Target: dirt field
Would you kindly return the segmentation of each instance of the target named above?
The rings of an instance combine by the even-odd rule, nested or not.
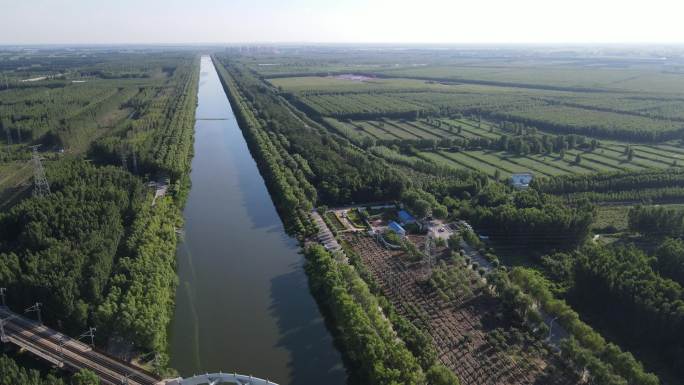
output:
[[[524,384],[567,385],[577,383],[575,376],[568,370],[561,367],[560,359],[549,351],[543,343],[497,316],[500,311],[500,300],[489,292],[476,273],[462,264],[458,266],[448,258],[435,258],[439,260],[449,260],[448,264],[436,261],[434,269],[426,263],[410,263],[403,256],[403,251],[392,251],[384,249],[372,238],[359,234],[345,234],[345,239],[370,271],[382,290],[401,314],[429,333],[433,339],[440,360],[457,374],[464,385],[503,385]],[[470,290],[466,289],[467,295],[444,298],[428,282],[433,270],[445,268],[467,270],[461,273],[469,279]],[[410,236],[411,241],[422,251],[425,240],[423,236]],[[446,248],[438,248],[433,255],[445,255]]]

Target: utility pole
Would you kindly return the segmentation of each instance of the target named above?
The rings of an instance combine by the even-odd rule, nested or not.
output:
[[[94,337],[96,329],[95,327],[90,327],[89,330],[80,335],[77,339],[79,340],[85,337],[90,337],[91,341],[91,347],[94,348]]]
[[[63,348],[67,340],[64,336],[60,336],[59,338],[60,356],[62,363],[64,363],[64,350]]]
[[[122,377],[121,382],[122,385],[129,385],[129,377],[131,376],[130,372],[129,374],[126,374],[125,377]]]
[[[42,303],[38,302],[37,301],[34,305],[26,309],[25,308],[25,313],[33,312],[34,310],[37,314],[38,323],[42,325],[41,309]]]
[[[38,147],[41,145],[34,145],[36,146],[31,146],[32,150],[32,160],[34,167],[34,190],[33,192],[35,196],[44,196],[50,193],[50,190],[48,182],[46,178],[44,169],[42,163],[42,159],[38,152]]]
[[[4,327],[7,322],[12,319],[18,317],[15,315],[10,315],[10,316],[4,319],[0,319],[0,341],[4,343],[5,342],[7,342],[7,336],[6,336]]]

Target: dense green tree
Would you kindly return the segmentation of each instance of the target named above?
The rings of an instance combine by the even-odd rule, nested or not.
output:
[[[673,279],[681,285],[684,285],[684,242],[680,239],[666,239],[656,250],[655,255],[657,258],[656,266],[659,273],[664,276]]]
[[[87,369],[81,369],[72,376],[71,381],[71,385],[100,385],[101,381],[99,377],[93,372]]]
[[[13,360],[9,357],[5,355],[0,355],[0,385],[65,385],[64,381],[51,374],[44,376],[42,376],[40,372],[34,369],[26,369],[20,366]]]
[[[444,366],[440,364],[434,364],[426,373],[426,377],[429,385],[460,385],[460,382],[453,372]]]
[[[677,236],[681,235],[683,231],[684,219],[684,212],[678,210],[665,208],[658,206],[637,206],[629,210],[628,221],[630,230],[641,233],[645,235],[658,237]]]

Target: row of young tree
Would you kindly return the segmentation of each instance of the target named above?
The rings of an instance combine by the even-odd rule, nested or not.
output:
[[[392,325],[380,310],[380,303],[354,268],[345,263],[335,260],[333,256],[319,245],[313,245],[306,250],[307,261],[305,266],[311,290],[322,309],[335,320],[334,336],[342,347],[343,353],[352,365],[360,383],[377,385],[388,384],[405,384],[458,385],[459,381],[453,374],[441,365],[427,360],[424,364],[430,366],[425,370],[421,367],[421,363],[409,350],[403,341],[397,338]],[[408,330],[412,329],[409,324],[397,323]]]
[[[684,286],[684,211],[680,210],[657,206],[637,206],[629,210],[628,217],[629,229],[633,232],[649,238],[659,244],[654,253],[655,258],[650,265],[661,275],[671,279]]]
[[[555,254],[544,258],[544,265],[558,284],[565,288],[562,293],[583,318],[590,319],[593,325],[610,331],[615,341],[632,351],[657,362],[662,370],[680,378],[682,377],[682,356],[684,336],[682,332],[684,324],[684,290],[680,284],[658,273],[660,269],[673,274],[676,270],[666,270],[671,262],[666,253],[679,251],[676,244],[670,244],[658,250],[654,259],[633,246],[609,246],[587,245],[575,252]],[[658,258],[663,256],[662,263]]]
[[[530,185],[535,189],[541,192],[552,194],[565,194],[588,191],[599,192],[614,192],[639,188],[684,187],[684,169],[675,168],[666,170],[660,169],[650,169],[638,171],[605,173],[585,174],[576,174],[557,176],[546,178],[536,178]]]
[[[553,199],[559,202],[563,202],[572,205],[587,201],[597,203],[639,204],[668,203],[676,203],[681,202],[684,197],[684,189],[680,187],[672,187],[668,188],[651,188],[627,190],[602,193],[589,191],[585,192],[573,193],[562,196],[555,196]]]
[[[557,134],[574,134],[587,136],[597,138],[653,143],[661,142],[676,139],[681,139],[684,134],[684,128],[676,130],[634,129],[630,130],[620,127],[614,127],[597,124],[592,125],[580,126],[559,122],[556,120],[531,118],[520,116],[514,112],[490,111],[483,111],[476,109],[471,111],[463,111],[467,113],[476,113],[497,120],[502,120],[521,123],[528,126],[533,126],[545,131]]]
[[[509,272],[508,276],[512,282],[533,298],[538,307],[556,320],[561,327],[569,334],[561,344],[562,354],[567,360],[575,365],[577,372],[587,369],[594,383],[601,384],[613,384],[656,385],[660,383],[657,377],[653,374],[645,372],[643,366],[628,352],[624,352],[616,345],[605,340],[601,335],[580,319],[579,315],[562,299],[556,298],[550,288],[550,283],[538,272],[531,269],[516,267]],[[552,262],[569,258],[567,254],[557,254],[549,258]]]
[[[629,229],[634,232],[651,237],[661,238],[668,237],[679,237],[684,235],[684,211],[658,206],[644,206],[640,205],[629,210],[628,219]]]

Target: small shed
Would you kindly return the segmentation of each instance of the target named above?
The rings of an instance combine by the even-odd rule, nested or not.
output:
[[[533,174],[531,173],[516,173],[511,175],[511,182],[513,186],[513,187],[522,189],[530,187],[529,186],[529,185],[533,179]]]
[[[404,228],[398,223],[394,221],[392,221],[388,223],[388,229],[403,237],[407,236],[406,235],[406,232]]]
[[[415,223],[416,220],[406,211],[404,210],[400,210],[397,214],[399,219],[402,224],[408,224]]]

